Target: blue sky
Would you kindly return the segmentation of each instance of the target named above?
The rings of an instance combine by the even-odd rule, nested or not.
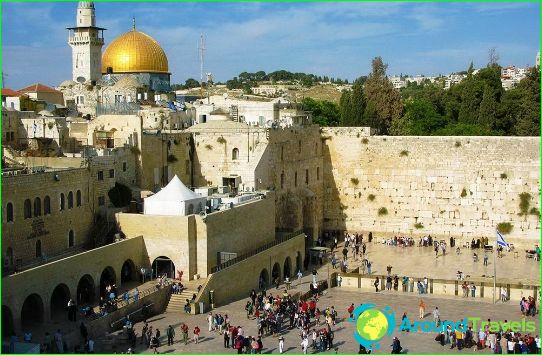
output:
[[[388,65],[388,74],[445,74],[466,69],[471,60],[477,68],[486,64],[490,47],[497,47],[501,65],[533,65],[536,54],[540,47],[540,5],[536,3],[404,3],[395,2],[321,3],[118,3],[96,2],[97,25],[109,29],[105,33],[106,45],[115,37],[131,29],[132,16],[136,17],[138,29],[154,37],[164,48],[168,57],[173,83],[182,82],[189,77],[200,78],[197,45],[200,32],[206,35],[206,71],[214,74],[215,80],[224,81],[243,71],[272,71],[281,69],[352,79],[369,72],[371,59],[379,54]],[[71,77],[71,54],[65,28],[75,24],[76,3],[10,3],[2,2],[2,70],[6,75],[6,86],[17,89],[34,82],[56,85]]]

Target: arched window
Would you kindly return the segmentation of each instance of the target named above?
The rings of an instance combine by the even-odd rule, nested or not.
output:
[[[82,198],[81,191],[79,190],[77,190],[76,195],[76,206],[78,206],[78,207],[82,205]]]
[[[50,198],[49,196],[45,196],[44,201],[44,215],[48,215],[51,214],[51,205]]]
[[[32,208],[30,199],[26,199],[24,202],[24,218],[27,219],[32,217]]]
[[[232,160],[238,160],[239,158],[239,150],[236,148],[235,147],[232,151]]]
[[[42,257],[42,249],[41,240],[37,240],[36,245],[36,258]]]
[[[73,207],[73,193],[71,190],[68,194],[68,209],[74,208]]]
[[[36,197],[34,201],[34,216],[41,216],[41,199],[38,197]]]
[[[60,196],[60,209],[61,211],[65,209],[65,197],[64,193],[61,193]]]
[[[190,215],[194,213],[194,208],[193,204],[189,204],[188,209],[188,214]]]
[[[69,247],[73,247],[74,245],[74,232],[75,231],[71,230],[69,231],[68,246]]]
[[[13,205],[10,201],[6,206],[6,222],[13,222],[14,217],[13,214]]]

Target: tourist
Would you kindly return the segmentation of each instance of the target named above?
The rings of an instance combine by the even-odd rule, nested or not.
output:
[[[302,348],[303,354],[307,354],[308,343],[308,339],[307,336],[304,336],[302,341],[301,344],[300,344]]]
[[[223,336],[223,342],[224,348],[229,348],[230,334],[230,332],[228,328],[227,327],[224,331]]]
[[[390,291],[392,286],[392,279],[390,275],[388,273],[388,276],[386,278],[386,290]]]
[[[71,321],[75,322],[76,320],[77,307],[76,306],[74,301],[70,298],[67,305],[68,315],[68,320]]]
[[[424,300],[420,299],[419,306],[419,318],[422,319],[425,317],[425,313],[426,305],[423,301]]]
[[[157,337],[156,336],[152,336],[150,344],[150,348],[153,349],[153,353],[156,354],[158,354],[159,341]]]
[[[183,341],[186,346],[188,343],[188,334],[189,330],[188,326],[184,323],[181,324],[181,329],[183,337]]]
[[[488,265],[488,257],[489,259],[488,254],[486,250],[484,253],[483,265],[486,266]]]
[[[197,344],[199,343],[199,339],[200,333],[201,332],[199,327],[196,325],[194,328],[193,332],[194,336],[194,343]]]
[[[85,344],[87,342],[88,338],[88,332],[87,328],[83,322],[84,321],[81,321],[80,326],[80,332],[81,336],[84,340]]]
[[[463,295],[464,298],[468,296],[468,287],[466,281],[464,281],[461,287],[462,287]]]
[[[427,294],[428,292],[428,278],[426,277],[424,277],[423,281],[424,293]]]
[[[54,339],[58,354],[59,353],[64,353],[64,342],[62,334],[59,328],[57,331],[54,335]]]
[[[501,289],[501,302],[503,302],[503,303],[507,301],[508,298],[507,291],[504,287],[502,288]]]
[[[390,274],[391,276],[392,267],[393,266],[389,265],[386,267],[388,277]]]
[[[169,346],[173,345],[174,341],[175,333],[174,328],[171,326],[173,325],[169,325],[167,329],[166,328],[166,333],[168,341],[168,346]]]
[[[139,291],[137,287],[134,290],[134,294],[133,296],[134,302],[138,302],[139,298]]]
[[[26,343],[30,343],[32,340],[32,332],[28,331],[24,333],[23,338],[24,342]]]
[[[210,312],[207,318],[208,322],[208,331],[211,332],[214,330],[213,325],[213,316],[212,312]]]
[[[341,287],[342,283],[342,277],[338,272],[337,277],[337,286],[340,287]]]
[[[148,328],[148,324],[145,320],[144,323],[142,330],[140,344],[147,343],[146,336]]]
[[[368,259],[367,261],[367,265],[368,275],[371,275],[371,270],[372,264]]]
[[[476,292],[476,286],[473,284],[475,283],[471,283],[470,287],[471,291],[471,297],[473,297],[474,299]]]
[[[316,276],[318,273],[316,269],[317,268],[313,268],[312,273],[312,283],[315,284],[316,284]]]
[[[433,312],[433,315],[434,321],[437,327],[439,326],[440,322],[440,312],[438,308],[437,306]]]
[[[402,347],[398,338],[397,337],[393,337],[393,341],[391,346],[392,348],[391,354],[400,354],[402,350]]]
[[[377,276],[374,282],[375,290],[376,292],[380,291],[378,289],[380,281],[378,276]]]

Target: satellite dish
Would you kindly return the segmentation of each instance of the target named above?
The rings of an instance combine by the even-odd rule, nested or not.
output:
[[[76,81],[82,84],[86,82],[86,79],[84,77],[80,76],[78,77],[77,77]]]

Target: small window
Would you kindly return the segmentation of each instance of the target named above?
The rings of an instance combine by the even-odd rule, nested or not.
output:
[[[114,178],[115,176],[115,171],[114,169],[110,169],[109,172],[109,178]]]
[[[295,172],[294,181],[294,186],[297,187],[297,176],[298,176],[297,172]]]
[[[239,150],[236,148],[235,147],[232,151],[232,160],[238,160],[239,158]]]
[[[27,219],[31,218],[32,216],[32,208],[30,199],[26,199],[24,202],[24,218]]]
[[[123,162],[123,169],[122,167],[124,173],[125,171],[126,173],[127,167],[127,163],[125,162]]]
[[[71,190],[68,194],[68,209],[72,209],[73,207],[74,200],[73,196],[73,192]]]
[[[37,240],[36,243],[35,250],[35,254],[36,258],[41,258],[42,256],[42,249],[41,240]]]
[[[38,197],[36,197],[34,201],[34,216],[41,216],[41,199]]]
[[[99,196],[98,199],[98,205],[100,206],[104,206],[105,204],[105,196]]]
[[[13,222],[14,217],[13,214],[13,204],[10,202],[8,202],[6,208],[6,222]]]
[[[44,215],[48,215],[51,214],[51,203],[50,198],[49,196],[45,196],[44,201]]]
[[[80,207],[82,204],[82,195],[80,190],[77,190],[76,195],[76,203],[77,207]]]
[[[69,231],[68,243],[68,247],[70,247],[70,248],[74,246],[74,231],[72,230]]]
[[[305,182],[308,186],[309,182],[309,171],[310,170],[306,169],[305,180]]]
[[[98,180],[104,180],[104,178],[103,171],[99,171],[98,170],[97,175]]]
[[[317,179],[319,182],[320,178],[320,170],[318,166],[316,171]]]
[[[64,193],[61,193],[60,196],[60,209],[61,211],[65,209],[65,197]]]
[[[282,190],[284,188],[284,184],[285,176],[283,171],[280,176],[280,184]]]

